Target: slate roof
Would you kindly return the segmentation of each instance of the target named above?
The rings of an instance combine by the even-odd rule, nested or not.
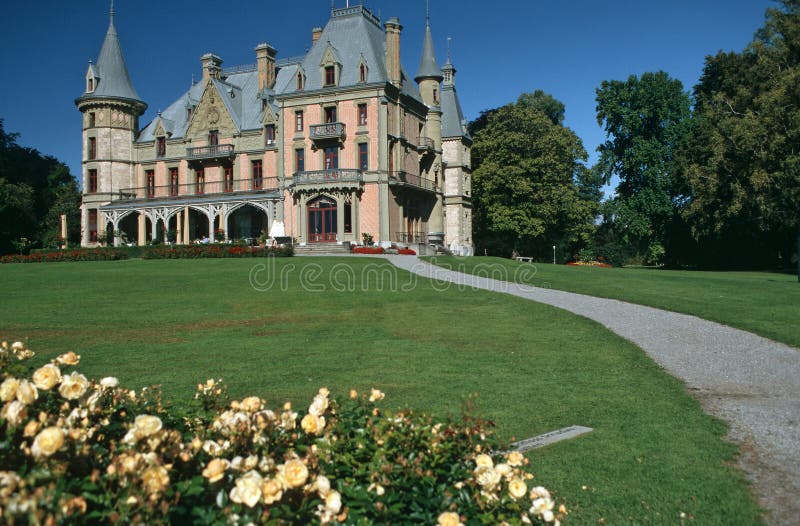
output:
[[[461,137],[471,139],[466,127],[466,122],[455,88],[454,81],[443,83],[441,91],[442,129],[442,138]],[[450,69],[450,78],[454,80],[455,69],[449,60],[442,69]]]
[[[96,64],[90,65],[90,72],[97,76],[94,92],[85,92],[78,100],[88,100],[106,98],[124,99],[145,105],[136,92],[131,82],[114,24],[112,12],[108,29]]]
[[[424,79],[431,79],[442,80],[442,73],[436,61],[433,41],[429,24],[426,24],[426,31],[424,39],[422,55],[419,69],[415,78],[417,82]]]

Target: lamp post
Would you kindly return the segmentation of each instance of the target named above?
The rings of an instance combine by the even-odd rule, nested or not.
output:
[[[556,246],[554,245],[552,246],[553,252],[553,263],[555,266],[556,262]]]

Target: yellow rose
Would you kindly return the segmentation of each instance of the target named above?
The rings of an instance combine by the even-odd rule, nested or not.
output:
[[[544,497],[533,500],[532,505],[529,511],[530,513],[541,517],[546,522],[551,522],[554,517],[552,510],[554,506],[553,501],[549,498]]]
[[[317,490],[320,496],[324,498],[331,490],[330,483],[329,479],[323,475],[319,475],[316,479],[315,484]]]
[[[358,392],[354,389],[350,389],[349,394],[349,398],[352,399],[356,399],[358,396]]]
[[[138,438],[142,438],[150,436],[154,434],[162,429],[162,422],[160,418],[156,416],[146,415],[140,415],[135,418],[134,424],[135,432]]]
[[[255,471],[250,471],[238,479],[235,486],[230,493],[230,497],[233,502],[244,504],[249,507],[254,507],[258,502],[262,495],[261,487],[263,480],[261,476]]]
[[[149,494],[156,493],[163,491],[168,485],[170,480],[167,470],[162,466],[151,466],[144,471],[142,475],[142,484]]]
[[[301,420],[301,426],[304,431],[308,434],[313,435],[320,435],[324,431],[325,423],[325,418],[320,416],[316,416],[313,414],[308,414]]]
[[[31,450],[34,457],[50,456],[60,449],[64,444],[65,439],[64,432],[58,427],[51,426],[44,429],[37,434],[32,445]]]
[[[115,388],[119,386],[119,380],[115,377],[105,377],[100,380],[100,385],[105,388]]]
[[[266,479],[262,484],[261,488],[263,500],[265,504],[271,504],[278,501],[282,498],[282,485],[279,481],[272,479]]]
[[[308,469],[302,461],[297,459],[294,459],[287,462],[284,466],[282,473],[286,483],[289,488],[294,488],[302,486],[306,482],[308,475]]]
[[[325,507],[327,511],[333,514],[337,514],[341,509],[342,504],[341,499],[341,495],[336,491],[330,491],[325,498]]]
[[[314,398],[309,408],[308,412],[316,416],[322,416],[328,407],[328,399],[317,394]]]
[[[20,382],[16,392],[16,398],[22,403],[26,405],[32,404],[38,397],[38,391],[35,385],[26,380]]]
[[[13,400],[16,396],[16,392],[19,385],[19,381],[13,377],[9,377],[4,381],[0,385],[0,401],[7,402]]]
[[[39,429],[40,425],[36,420],[31,420],[26,425],[23,432],[23,436],[28,437],[35,436]]]
[[[501,481],[501,476],[493,467],[481,466],[475,469],[475,481],[486,490],[492,490]]]
[[[71,351],[66,353],[65,353],[56,358],[56,362],[65,365],[77,365],[80,359],[80,355],[78,355]]]
[[[229,465],[228,461],[224,459],[214,458],[207,465],[202,473],[203,477],[207,478],[210,483],[214,483],[222,479]]]
[[[513,451],[507,454],[507,461],[510,466],[515,467],[522,465],[524,460],[524,456],[519,451]]]
[[[495,471],[497,471],[502,477],[507,478],[513,474],[513,470],[509,464],[504,463],[500,463],[495,466]]]
[[[39,389],[46,390],[50,390],[61,381],[61,374],[59,368],[53,364],[47,364],[33,372],[32,378],[34,385]]]
[[[61,396],[69,400],[74,400],[79,398],[87,391],[89,384],[85,376],[76,372],[73,372],[69,375],[63,377],[59,392]]]
[[[385,396],[384,393],[379,390],[373,388],[372,390],[371,388],[371,393],[369,399],[370,402],[374,402],[379,400],[383,400]]]
[[[509,493],[514,500],[521,498],[525,496],[527,492],[527,486],[525,482],[521,479],[515,477],[510,480],[508,485],[509,489]]]
[[[26,406],[18,400],[13,400],[5,405],[2,412],[3,417],[11,426],[17,426],[21,424],[26,414]]]
[[[437,522],[438,526],[463,526],[458,513],[453,512],[444,512],[439,515]]]
[[[252,396],[253,397],[248,397],[242,400],[240,406],[243,411],[250,413],[254,413],[260,410],[262,406],[261,401],[258,397]]]
[[[484,454],[479,454],[475,459],[476,467],[493,467],[494,465],[492,458],[488,455]]]

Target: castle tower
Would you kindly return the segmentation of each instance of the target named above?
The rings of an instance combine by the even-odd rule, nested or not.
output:
[[[94,245],[105,236],[105,225],[99,208],[111,201],[111,196],[121,189],[139,186],[136,179],[133,154],[133,146],[138,129],[138,119],[148,107],[139,97],[132,85],[121,49],[114,23],[115,14],[112,0],[109,26],[96,64],[90,63],[86,73],[85,92],[74,101],[83,117],[82,136],[82,204],[81,208],[82,246]]]
[[[442,71],[438,66],[435,55],[429,20],[427,15],[426,20],[426,28],[420,65],[415,80],[419,86],[419,91],[423,101],[429,108],[426,124],[426,137],[432,141],[434,149],[434,153],[424,165],[425,177],[435,181],[435,203],[428,222],[428,241],[437,244],[444,244],[444,229],[443,186],[444,172],[441,155],[442,147],[442,135],[441,131],[442,119],[440,104],[440,84],[443,79]]]

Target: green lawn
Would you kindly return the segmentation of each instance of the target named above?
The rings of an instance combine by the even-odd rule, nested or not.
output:
[[[666,270],[649,268],[610,268],[577,267],[537,263],[533,265],[495,257],[460,257],[439,256],[422,258],[435,264],[452,269],[536,286],[621,300],[701,317],[745,330],[800,348],[800,286],[795,275],[761,272],[727,272]]]
[[[639,349],[593,322],[553,308],[513,297],[473,290],[436,290],[427,280],[418,280],[378,259],[295,258],[274,260],[270,275],[285,276],[265,291],[253,290],[248,277],[252,267],[265,260],[184,260],[2,265],[0,277],[4,298],[0,316],[0,338],[27,338],[39,363],[69,349],[82,354],[80,370],[94,377],[114,375],[131,388],[160,383],[169,397],[179,402],[190,397],[196,383],[210,377],[225,379],[234,395],[259,394],[274,406],[288,399],[303,408],[321,385],[342,396],[350,386],[362,390],[374,386],[386,391],[386,406],[408,406],[441,414],[458,413],[465,397],[477,392],[480,415],[496,421],[500,437],[521,439],[577,423],[595,428],[593,433],[529,453],[537,482],[554,490],[570,509],[569,524],[657,524],[678,524],[681,511],[695,518],[696,524],[758,524],[757,510],[740,475],[730,467],[736,448],[722,441],[724,425],[705,415],[680,382],[666,374]],[[389,276],[398,276],[396,287],[389,284]],[[350,288],[349,275],[357,276]]]

